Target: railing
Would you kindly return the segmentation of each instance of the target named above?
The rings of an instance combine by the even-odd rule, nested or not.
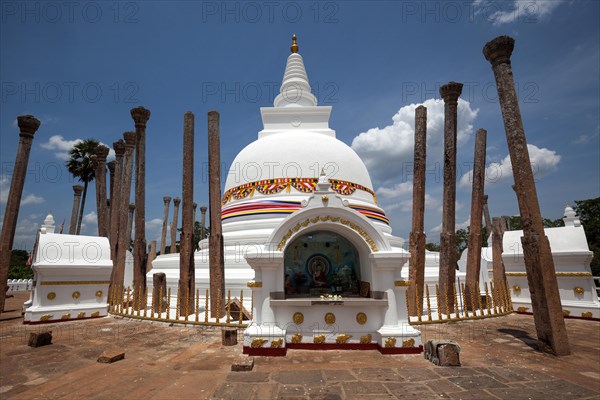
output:
[[[508,282],[491,283],[489,292],[487,282],[485,284],[485,295],[481,294],[478,283],[467,299],[464,283],[459,285],[461,296],[459,302],[459,297],[458,290],[454,290],[454,298],[450,299],[447,290],[441,294],[437,283],[435,286],[435,297],[437,306],[434,313],[432,310],[429,285],[424,285],[425,293],[421,302],[418,301],[420,295],[417,287],[414,291],[415,294],[416,316],[409,316],[409,323],[412,325],[444,323],[451,321],[457,321],[497,317],[507,315],[514,311],[509,289],[508,290]],[[444,313],[440,311],[441,302],[440,301],[441,296],[446,311],[454,310],[454,312]],[[406,293],[407,307],[409,303],[409,292],[407,289]],[[426,314],[423,308],[423,304],[426,304]]]
[[[130,318],[163,322],[185,324],[244,328],[248,325],[245,321],[252,320],[252,312],[247,310],[244,306],[244,291],[240,290],[239,299],[231,297],[231,290],[227,290],[227,297],[225,304],[219,290],[216,301],[216,309],[213,317],[211,314],[209,290],[207,288],[204,296],[200,296],[200,290],[196,289],[194,297],[190,303],[189,296],[182,300],[179,291],[173,296],[170,287],[164,294],[162,286],[157,292],[154,299],[147,287],[143,296],[137,296],[130,286],[110,288],[108,302],[108,313],[115,315]],[[249,304],[252,311],[253,304],[253,296],[251,296]],[[191,302],[194,307],[189,307]],[[183,301],[184,307],[180,306]]]
[[[33,285],[33,280],[31,279],[8,279],[7,281],[8,291],[28,291],[32,289]]]

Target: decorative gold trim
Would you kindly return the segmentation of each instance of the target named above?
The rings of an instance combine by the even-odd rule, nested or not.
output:
[[[264,343],[265,343],[269,340],[268,339],[260,338],[256,338],[251,341],[251,347],[254,348],[259,348],[263,347]]]
[[[322,198],[322,202],[324,203],[328,202],[329,198],[328,195],[323,195]]]
[[[77,316],[77,318],[84,318],[85,316],[85,312],[79,312]]]
[[[578,295],[583,295],[585,291],[583,287],[580,287],[578,286],[573,288],[574,293]]]
[[[273,340],[270,345],[271,348],[281,348],[283,344],[283,340],[282,338],[278,338],[278,339]]]
[[[367,316],[364,312],[360,312],[356,314],[356,320],[358,324],[363,325],[367,322]]]
[[[588,312],[582,312],[581,315],[583,318],[592,318],[593,316],[592,312],[590,311],[586,311]]]
[[[517,311],[520,312],[525,312],[530,308],[522,306],[520,307],[518,307]]]
[[[54,300],[56,297],[56,293],[54,292],[49,292],[47,295],[47,299],[50,300]]]
[[[100,311],[96,311],[91,313],[91,317],[96,317],[100,316]]]
[[[337,336],[336,341],[337,344],[343,344],[347,342],[352,336],[353,335],[341,334]]]
[[[97,285],[106,284],[110,284],[110,281],[45,281],[40,283],[41,286],[64,285],[83,285],[92,284]]]
[[[263,282],[261,281],[248,281],[247,283],[247,287],[252,288],[262,288],[263,284]]]
[[[81,295],[80,292],[76,291],[74,293],[73,291],[72,297],[73,299],[77,299],[80,298]]]
[[[384,344],[386,348],[395,347],[396,343],[396,338],[394,337],[388,337],[387,339],[386,337]]]
[[[333,325],[336,321],[336,319],[335,314],[329,312],[325,314],[324,319],[325,323],[329,325]]]
[[[53,316],[53,314],[46,314],[40,317],[40,321],[46,321],[50,320]]]
[[[589,277],[593,275],[589,272],[556,272],[556,276],[561,277]],[[506,276],[517,277],[522,277],[527,276],[527,272],[505,272]]]
[[[99,291],[96,291],[95,295],[97,298],[101,298],[103,294],[103,291],[101,290],[97,290]]]
[[[61,319],[65,320],[63,319],[70,319],[71,315],[70,313],[66,313],[62,315],[61,318]]]
[[[316,344],[320,344],[325,342],[325,335],[316,335],[315,337],[314,335],[313,342]]]
[[[570,310],[564,309],[561,311],[563,312],[563,316],[565,316],[565,317],[570,315]]]
[[[414,346],[415,342],[414,338],[410,338],[402,342],[402,347],[405,348],[412,348],[416,346]]]
[[[333,222],[342,224],[357,232],[368,244],[373,252],[377,252],[379,251],[377,246],[370,236],[359,226],[346,219],[338,217],[324,216],[319,216],[310,218],[298,223],[290,229],[288,231],[282,238],[277,247],[277,251],[282,251],[288,241],[292,236],[292,235],[310,224],[314,224],[320,222]]]
[[[367,344],[371,343],[372,339],[371,333],[366,335],[360,337],[360,343],[363,344]]]
[[[515,294],[519,294],[521,291],[521,287],[518,285],[513,285],[512,289]]]
[[[297,325],[299,325],[303,323],[304,321],[304,316],[301,312],[297,312],[293,314],[293,322]]]
[[[394,281],[394,286],[399,287],[409,287],[411,285],[411,281],[409,280],[406,280],[402,281]]]
[[[292,335],[291,339],[293,344],[301,343],[303,335],[299,333],[295,333],[297,334]]]

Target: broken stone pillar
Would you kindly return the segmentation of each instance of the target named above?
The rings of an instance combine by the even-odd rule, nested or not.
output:
[[[97,218],[98,226],[98,235],[104,237],[108,237],[107,230],[107,204],[106,181],[106,159],[109,152],[109,148],[103,145],[99,145],[96,149],[95,155],[96,159],[95,177],[96,187]]]
[[[237,340],[238,331],[237,328],[223,327],[222,330],[222,345],[225,346],[232,346],[237,345],[238,341]]]
[[[492,241],[493,276],[494,287],[495,285],[497,287],[498,283],[502,284],[506,282],[505,267],[502,259],[503,247],[503,235],[506,229],[505,221],[501,216],[493,219],[492,226],[493,226]]]
[[[195,276],[194,253],[194,223],[193,212],[194,158],[194,114],[187,111],[184,115],[183,161],[182,198],[182,229],[180,237],[180,277],[179,281],[180,309],[180,315],[187,315],[195,313]]]
[[[176,244],[177,238],[177,231],[179,207],[181,200],[178,196],[173,199],[174,206],[174,210],[173,219],[171,223],[170,232],[171,241],[170,244],[170,253],[173,254],[177,252]]]
[[[203,205],[203,206],[200,207],[201,215],[200,232],[200,236],[201,240],[205,238],[206,234],[206,215],[207,207]]]
[[[76,229],[81,198],[84,187],[80,185],[73,185],[74,197],[69,229],[69,234],[73,236],[76,232]]]
[[[218,311],[217,306],[218,297],[222,299],[225,293],[224,272],[224,253],[221,218],[220,149],[220,138],[219,113],[213,110],[208,113],[208,151],[209,173],[209,198],[210,216],[209,257],[210,304],[211,317],[216,318]],[[220,306],[225,302],[221,301]]]
[[[127,236],[129,240],[127,247],[129,250],[132,239],[132,234],[133,222],[135,217],[135,213],[136,207],[134,203],[130,203],[128,207],[128,219],[127,232]]]
[[[115,168],[113,184],[111,184],[111,204],[110,227],[110,235],[109,239],[111,248],[111,257],[113,261],[113,269],[111,275],[111,282],[114,282],[114,275],[116,270],[117,250],[119,227],[119,214],[120,198],[123,164],[123,159],[125,152],[125,142],[121,139],[113,143],[113,148],[115,152]]]
[[[413,195],[412,218],[412,230],[410,234],[410,250],[409,279],[411,283],[408,289],[409,309],[409,314],[413,316],[417,315],[419,309],[422,313],[423,307],[425,252],[426,236],[424,232],[424,221],[426,166],[426,149],[427,109],[423,106],[418,106],[415,111],[414,157],[413,174]]]
[[[155,311],[161,313],[166,311],[167,305],[167,282],[165,273],[154,273],[153,276],[152,307]]]
[[[168,219],[169,209],[171,198],[172,197],[166,196],[163,197],[164,207],[164,212],[162,229],[161,236],[161,242],[160,255],[165,254],[166,244],[166,239]]]
[[[135,123],[136,135],[136,153],[135,157],[136,163],[135,196],[135,238],[133,248],[133,282],[135,290],[134,295],[134,304],[143,304],[138,301],[138,295],[145,295],[146,287],[146,266],[147,260],[145,230],[145,170],[146,125],[151,113],[142,106],[130,109],[130,113]]]
[[[496,82],[499,101],[503,117],[517,195],[523,227],[523,237],[521,238],[534,319],[541,350],[550,352],[560,356],[570,354],[570,350],[557,283],[554,264],[548,239],[545,234],[536,189],[514,82],[510,58],[514,47],[514,39],[507,36],[500,36],[485,44],[483,51],[485,58],[491,63]]]
[[[125,358],[125,354],[123,351],[115,349],[109,349],[111,350],[106,350],[101,354],[97,360],[97,362],[102,363],[112,363],[121,360]]]
[[[126,259],[126,254],[129,248],[131,238],[127,236],[128,230],[128,219],[129,201],[131,194],[131,188],[133,169],[133,164],[136,136],[135,132],[126,132],[123,134],[125,141],[125,154],[123,162],[123,174],[121,186],[121,191],[119,197],[120,204],[118,209],[119,213],[117,256],[117,262],[114,283],[121,286],[124,285],[124,275]]]
[[[445,102],[444,129],[444,163],[443,186],[442,230],[440,237],[439,287],[442,299],[446,298],[450,299],[450,308],[446,308],[447,304],[444,300],[438,310],[445,314],[449,314],[453,311],[452,302],[454,298],[456,267],[455,211],[456,197],[456,152],[457,130],[457,109],[458,99],[461,94],[463,83],[450,82],[440,87],[440,94]]]
[[[157,244],[156,240],[152,240],[150,243],[148,253],[147,261],[146,272],[148,272],[153,269],[152,268],[152,262],[155,260],[156,256],[156,250]]]
[[[30,332],[28,342],[28,346],[35,348],[52,344],[52,331],[39,332],[41,333]]]
[[[492,233],[492,222],[490,216],[488,204],[488,195],[484,194],[483,199],[483,212],[486,229],[486,235],[487,237],[486,242],[488,247],[490,247],[491,246],[490,241]]]
[[[478,298],[480,294],[478,289],[481,261],[481,232],[484,196],[486,148],[486,137],[487,133],[485,129],[479,129],[476,133],[474,160],[474,165],[472,173],[472,195],[467,259],[465,293],[466,299]],[[465,304],[469,310],[478,303],[472,304],[472,301],[464,301]]]
[[[29,157],[34,135],[38,129],[41,123],[38,119],[31,115],[25,115],[17,117],[17,121],[20,131],[20,136],[12,178],[6,202],[6,206],[0,236],[0,315],[4,309],[7,286],[8,273],[13,243],[18,217],[22,194],[26,176]]]

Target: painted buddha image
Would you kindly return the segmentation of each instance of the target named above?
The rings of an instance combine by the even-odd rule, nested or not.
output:
[[[314,286],[320,287],[327,286],[327,275],[329,271],[329,262],[325,257],[320,255],[316,255],[311,258],[308,263],[308,272],[310,273]]]

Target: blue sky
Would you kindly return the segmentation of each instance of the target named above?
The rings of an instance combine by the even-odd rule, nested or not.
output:
[[[1,104],[0,111],[0,213],[4,210],[18,139],[16,116],[31,112],[43,122],[34,140],[14,247],[30,249],[36,228],[50,210],[59,224],[70,217],[73,180],[64,168],[64,151],[76,139],[95,138],[110,145],[134,126],[128,110],[140,104],[152,111],[147,131],[147,226],[150,239],[158,236],[163,195],[180,196],[183,113],[190,110],[196,114],[196,140],[195,201],[207,204],[206,160],[206,113],[213,108],[221,112],[222,160],[227,166],[262,128],[259,106],[271,106],[283,74],[292,34],[296,33],[310,81],[320,105],[333,105],[331,124],[339,139],[352,146],[367,163],[381,205],[386,209],[396,234],[406,238],[410,230],[411,177],[402,171],[412,160],[412,131],[415,105],[426,103],[430,112],[426,224],[428,241],[439,242],[438,226],[441,222],[441,161],[442,146],[438,86],[452,80],[465,83],[459,114],[457,225],[469,220],[471,194],[467,176],[472,162],[475,130],[487,128],[488,196],[492,216],[518,214],[507,157],[508,151],[491,68],[482,55],[483,44],[501,33],[517,39],[512,61],[527,138],[536,175],[538,193],[544,217],[560,218],[566,202],[600,196],[600,144],[600,52],[599,3],[594,1],[413,2],[371,1],[278,2],[162,1],[130,2],[1,2],[0,55]],[[83,233],[95,234],[95,190],[90,186]]]

